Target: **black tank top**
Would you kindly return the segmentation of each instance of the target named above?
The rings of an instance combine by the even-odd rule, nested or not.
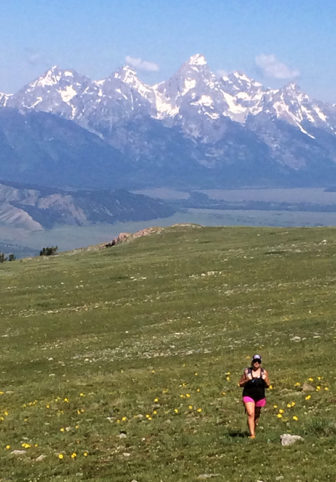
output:
[[[260,377],[253,378],[247,382],[244,386],[243,391],[243,397],[246,396],[251,397],[254,401],[258,401],[264,398],[265,398],[265,390],[266,384],[262,377],[263,371],[261,368],[260,373]],[[250,368],[248,372],[252,374],[252,370]]]

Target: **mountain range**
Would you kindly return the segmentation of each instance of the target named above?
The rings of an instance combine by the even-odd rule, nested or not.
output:
[[[269,89],[239,71],[223,76],[217,76],[210,69],[204,56],[196,53],[168,80],[152,86],[143,83],[131,67],[125,66],[104,80],[92,80],[72,70],[64,70],[55,66],[14,94],[0,94],[0,179],[12,182],[25,181],[45,186],[61,188],[133,189],[154,186],[171,186],[195,189],[200,188],[255,186],[331,186],[336,184],[336,107],[311,99],[293,82],[279,89]]]
[[[36,187],[13,183],[7,185],[0,183],[0,224],[8,226],[23,228],[28,231],[36,231],[52,228],[57,225],[74,225],[83,226],[98,223],[107,223],[111,224],[118,222],[140,221],[169,216],[175,212],[174,208],[161,201],[139,194],[130,193],[124,190],[109,191],[101,190],[92,190],[88,191],[78,190],[67,191],[56,189]]]

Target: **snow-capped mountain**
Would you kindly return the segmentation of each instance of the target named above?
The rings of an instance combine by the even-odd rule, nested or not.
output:
[[[7,101],[6,106],[20,109],[35,110],[53,113],[69,119],[73,120],[81,114],[82,106],[81,98],[85,91],[90,88],[92,83],[90,79],[71,70],[62,70],[55,65],[42,76],[27,85],[10,97]]]
[[[136,117],[150,116],[153,110],[154,96],[152,89],[138,79],[135,72],[132,68],[125,66],[115,73],[106,79],[92,82],[91,88],[86,90],[82,97],[84,108],[82,113],[74,119],[82,125],[97,132],[102,134],[106,138],[113,134],[113,130],[116,125],[124,123]]]
[[[313,101],[293,83],[279,89],[268,89],[243,73],[235,72],[219,78],[210,70],[203,55],[195,54],[168,80],[152,86],[147,85],[139,80],[134,69],[126,65],[106,79],[94,81],[71,70],[63,70],[55,66],[13,95],[0,93],[0,105],[20,109],[31,109],[54,113],[87,126],[95,130],[98,124],[104,132],[107,125],[111,126],[144,115],[167,122],[173,120],[183,126],[191,136],[199,137],[202,133],[197,128],[197,120],[210,121],[227,118],[244,125],[248,116],[263,113],[294,125],[304,133],[309,135],[304,126],[308,123],[335,133],[335,121],[329,110],[336,111],[335,106],[325,106],[321,103]]]
[[[200,176],[199,167],[208,169],[202,179],[207,179],[210,169],[217,182],[219,170],[227,183],[233,172],[239,176],[242,168],[249,171],[249,182],[257,183],[260,178],[266,183],[274,175],[280,183],[284,180],[295,179],[299,171],[305,176],[305,182],[314,181],[319,168],[328,173],[319,182],[325,177],[331,182],[330,176],[336,171],[336,107],[312,100],[292,82],[280,89],[270,89],[241,72],[234,72],[220,78],[211,71],[204,56],[198,53],[183,64],[171,78],[152,87],[141,81],[133,68],[127,65],[103,80],[92,80],[73,71],[53,67],[40,77],[14,94],[0,94],[0,106],[25,111],[40,111],[50,113],[78,124],[118,150],[124,159],[142,166],[142,173],[161,169],[161,180],[167,169],[172,173],[183,168],[193,178]],[[244,182],[244,174],[237,181]],[[175,177],[182,176],[176,172]]]

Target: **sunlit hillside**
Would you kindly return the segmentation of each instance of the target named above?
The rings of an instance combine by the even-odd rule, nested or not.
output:
[[[119,482],[192,481],[206,479],[238,481],[313,481],[336,480],[336,435],[335,412],[336,389],[334,363],[335,340],[336,228],[215,228],[182,225],[155,230],[149,235],[109,247],[93,248],[2,263],[0,267],[0,333],[1,339],[0,432],[1,480],[106,480]],[[255,441],[248,439],[238,379],[255,351],[261,353],[272,382]],[[289,447],[281,447],[280,435],[285,433],[300,435],[304,440]]]

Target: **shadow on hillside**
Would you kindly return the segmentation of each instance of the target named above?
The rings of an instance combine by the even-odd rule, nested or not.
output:
[[[245,438],[249,435],[247,431],[240,431],[236,430],[238,431],[229,431],[228,434],[230,437],[235,438]]]

